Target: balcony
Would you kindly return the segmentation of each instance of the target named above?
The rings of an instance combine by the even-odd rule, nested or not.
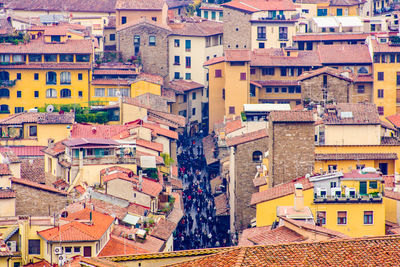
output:
[[[136,164],[137,162],[136,158],[134,157],[124,157],[114,156],[110,155],[112,156],[92,157],[87,157],[83,158],[83,166],[90,165],[113,164]],[[79,165],[79,159],[77,158],[73,158],[72,163],[72,165]],[[70,162],[70,160],[68,157],[68,161]]]
[[[15,86],[17,80],[16,79],[14,80],[0,80],[0,87],[11,87]]]
[[[343,196],[345,195],[337,196],[318,196],[316,193],[314,196],[314,203],[316,204],[331,203],[381,203],[383,198],[381,193],[376,193],[372,194],[364,195],[357,194],[350,196]]]

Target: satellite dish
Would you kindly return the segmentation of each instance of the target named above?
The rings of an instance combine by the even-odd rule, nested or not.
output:
[[[49,113],[53,112],[54,110],[54,106],[53,105],[49,105],[46,107],[46,111]]]

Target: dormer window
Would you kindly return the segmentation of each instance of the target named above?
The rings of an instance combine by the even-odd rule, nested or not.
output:
[[[61,40],[60,36],[51,36],[51,42],[55,42],[59,43]]]

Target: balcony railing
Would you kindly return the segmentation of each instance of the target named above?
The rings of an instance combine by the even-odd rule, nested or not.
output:
[[[345,196],[319,196],[315,194],[314,197],[314,203],[355,203],[376,202],[382,202],[382,196],[381,192],[376,194],[370,194],[362,195],[358,194]]]
[[[14,80],[0,80],[0,86],[3,87],[10,87],[15,86],[17,80],[16,79]]]

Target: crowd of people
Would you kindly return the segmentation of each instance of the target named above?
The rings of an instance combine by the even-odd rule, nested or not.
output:
[[[178,226],[175,234],[174,245],[174,250],[180,250],[215,247],[226,246],[230,245],[228,229],[222,231],[218,225],[218,221],[215,212],[214,199],[211,190],[210,182],[211,176],[207,172],[207,166],[204,155],[202,143],[200,137],[195,137],[191,138],[186,135],[182,135],[179,140],[178,155],[179,177],[182,181],[184,190],[183,195],[185,214]]]

